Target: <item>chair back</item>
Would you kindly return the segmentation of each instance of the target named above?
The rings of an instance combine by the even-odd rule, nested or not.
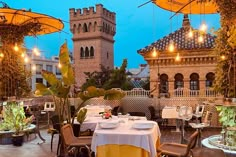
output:
[[[202,115],[204,111],[205,105],[197,105],[196,108],[195,114]]]
[[[69,124],[67,124],[61,127],[61,133],[63,140],[66,146],[67,144],[67,146],[70,145],[72,143],[74,138],[75,138],[73,133],[73,129],[71,125]]]
[[[217,157],[225,157],[225,154],[223,150],[219,149],[215,149],[202,147],[203,148],[195,148],[191,150],[191,153],[192,157],[208,157],[212,156]]]
[[[152,119],[154,119],[155,115],[155,108],[152,106],[148,106],[149,112],[150,110],[151,118]]]
[[[202,122],[205,123],[210,124],[212,119],[212,112],[209,111],[208,110],[203,118]]]
[[[131,115],[129,116],[136,116],[145,117],[145,113],[143,112],[127,112]]]
[[[186,156],[189,154],[190,150],[194,148],[195,147],[197,142],[197,138],[199,134],[199,133],[200,132],[196,131],[190,136],[189,141],[187,145],[187,147],[185,155]]]
[[[115,106],[112,110],[112,115],[116,115],[117,116],[118,115],[118,111],[120,106]]]
[[[59,133],[60,131],[60,122],[59,115],[53,115],[50,119],[52,123],[54,129],[56,129]]]
[[[45,102],[44,107],[44,111],[55,111],[55,103],[53,102]]]

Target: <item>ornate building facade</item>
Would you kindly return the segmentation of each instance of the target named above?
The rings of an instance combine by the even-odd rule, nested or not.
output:
[[[101,70],[101,65],[107,68],[112,69],[114,68],[114,36],[116,32],[116,16],[114,12],[111,12],[106,9],[100,4],[96,5],[96,10],[92,7],[80,9],[73,9],[75,8],[70,9],[70,29],[73,34],[73,39],[72,37],[74,48],[73,53],[74,59],[74,63],[76,82],[77,86],[81,86],[86,80],[86,76],[83,72],[92,72]]]
[[[214,48],[215,37],[210,34],[206,33],[203,37],[203,42],[199,41],[199,37],[202,35],[200,31],[192,28],[187,15],[184,15],[183,23],[181,28],[146,47],[142,49],[138,50],[138,53],[144,57],[148,64],[150,68],[150,90],[155,92],[151,93],[156,96],[202,96],[200,95],[208,96],[212,96],[215,94],[211,87],[213,83],[217,61],[217,56],[213,53],[214,51],[213,46]],[[172,42],[174,43],[175,51],[170,53],[168,50],[168,45]],[[191,28],[193,31],[193,37],[188,37],[188,33]],[[157,52],[157,56],[153,57],[154,46]],[[177,55],[179,58],[174,57]]]

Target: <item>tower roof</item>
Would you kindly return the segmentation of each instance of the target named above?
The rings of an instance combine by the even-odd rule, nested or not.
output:
[[[167,51],[168,47],[169,43],[170,45],[171,40],[173,41],[176,49],[179,50],[185,50],[204,49],[212,49],[214,46],[215,40],[215,36],[211,35],[212,34],[206,33],[204,36],[204,41],[201,43],[198,42],[198,38],[201,34],[201,32],[199,30],[191,28],[191,25],[188,18],[188,15],[184,15],[183,24],[182,22],[182,27],[174,32],[152,43],[152,44],[145,47],[137,51],[141,54],[147,52],[152,51],[154,47],[155,46],[158,51]],[[193,31],[193,37],[191,38],[188,37],[188,34],[190,27]]]

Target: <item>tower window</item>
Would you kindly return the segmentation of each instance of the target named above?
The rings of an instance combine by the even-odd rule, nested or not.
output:
[[[89,55],[89,50],[87,46],[85,49],[85,57],[88,58],[90,54]]]
[[[109,59],[109,53],[107,51],[107,59]]]
[[[81,47],[80,52],[80,58],[84,58],[85,57],[85,53],[83,47]]]
[[[84,23],[83,28],[83,32],[88,32],[88,28],[86,23]]]
[[[94,57],[94,48],[92,46],[90,49],[90,57]]]

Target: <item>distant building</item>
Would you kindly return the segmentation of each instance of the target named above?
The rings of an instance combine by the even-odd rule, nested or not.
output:
[[[212,86],[214,79],[215,71],[217,63],[217,56],[213,53],[214,51],[213,46],[214,48],[215,37],[210,34],[205,34],[203,38],[203,43],[198,41],[201,34],[199,30],[193,29],[191,26],[187,15],[184,15],[183,23],[181,28],[170,34],[154,42],[150,45],[142,49],[138,50],[138,53],[144,57],[148,64],[150,68],[150,88],[151,90],[156,88],[158,92],[154,92],[154,95],[160,94],[164,95],[167,94],[171,96],[174,96],[178,90],[184,90],[188,91],[192,95],[200,95],[202,92],[203,96]],[[175,48],[175,52],[168,52],[168,45],[173,41]],[[193,37],[191,38],[187,37],[190,27],[193,31]],[[156,48],[158,55],[155,57],[152,56],[154,50],[154,46]],[[180,57],[180,61],[175,61],[175,57],[178,53]]]
[[[41,71],[42,69],[46,70],[55,74],[58,79],[60,79],[62,78],[61,73],[59,67],[58,69],[59,57],[57,56],[52,56],[51,59],[50,59],[43,57],[37,57],[33,55],[30,55],[33,53],[29,53],[28,55],[30,58],[30,63],[25,64],[25,68],[30,71],[31,71],[32,75],[31,80],[30,78],[29,83],[31,87],[31,88],[33,92],[36,88],[35,84],[38,83],[42,83],[48,86],[50,86],[49,85],[46,80],[42,78]]]
[[[142,88],[144,84],[145,85],[148,82],[150,74],[149,73],[149,66],[146,64],[140,64],[139,68],[135,69],[129,69],[126,74],[130,81],[136,89],[137,88]]]
[[[111,12],[106,9],[100,4],[96,5],[96,10],[94,10],[94,7],[84,8],[82,9],[84,10],[71,8],[70,11],[70,29],[73,34],[73,39],[72,37],[74,48],[73,52],[74,60],[75,74],[77,86],[80,87],[86,80],[86,76],[83,72],[88,72],[101,71],[101,65],[107,68],[114,69],[114,36],[116,32],[116,16],[114,12]]]

